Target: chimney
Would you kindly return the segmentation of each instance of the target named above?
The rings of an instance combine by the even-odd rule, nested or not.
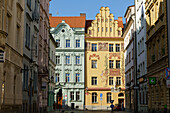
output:
[[[52,17],[52,13],[51,14],[50,12],[49,17]]]
[[[123,18],[122,17],[118,17],[118,21],[123,21]]]
[[[86,17],[86,13],[80,13],[80,17]]]

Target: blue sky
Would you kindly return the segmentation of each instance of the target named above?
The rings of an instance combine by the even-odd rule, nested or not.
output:
[[[50,13],[52,13],[52,16],[79,16],[81,12],[82,13],[86,13],[86,18],[87,20],[91,19],[95,19],[96,14],[99,13],[99,9],[103,6],[104,7],[108,7],[110,8],[110,12],[114,14],[115,19],[117,19],[117,17],[124,17],[124,15],[128,6],[133,5],[134,5],[134,0],[51,0],[50,5]],[[125,23],[125,18],[124,21]]]

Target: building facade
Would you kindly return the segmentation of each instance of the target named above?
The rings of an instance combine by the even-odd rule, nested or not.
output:
[[[126,100],[125,105],[127,106],[125,106],[127,110],[134,110],[134,87],[133,89],[134,83],[134,54],[135,40],[134,42],[135,26],[135,6],[133,5],[134,6],[129,6],[127,9],[124,17],[126,18],[126,26],[125,28],[122,36],[124,40],[124,54],[125,70],[125,84],[126,82],[125,89],[126,89],[125,92],[125,102]]]
[[[48,50],[49,32],[49,2],[52,0],[40,0],[40,5],[39,12],[40,10],[39,29],[39,37],[38,54],[38,86],[38,103],[39,108],[38,112],[45,112],[47,111],[47,107],[48,101],[47,103],[48,97],[48,79],[49,73],[48,62],[49,48]]]
[[[138,111],[145,113],[149,112],[148,111],[148,95],[147,78],[146,76],[147,72],[147,50],[145,42],[146,42],[146,23],[145,6],[145,0],[137,0],[135,1],[135,5],[136,23],[136,37],[137,57],[137,68],[140,73],[137,75],[137,79],[139,86],[138,95]]]
[[[87,32],[85,40],[86,44],[85,59],[85,106],[86,109],[96,110],[103,109],[110,109],[111,101],[112,100],[114,100],[114,105],[118,104],[122,104],[123,105],[125,101],[124,91],[123,91],[125,87],[124,68],[124,56],[123,52],[124,48],[124,41],[122,37],[121,38],[123,26],[122,18],[118,16],[118,20],[115,20],[113,14],[110,13],[110,9],[107,7],[101,7],[100,10],[100,14],[99,12],[96,16],[96,20],[89,21],[91,20],[86,21],[86,24]]]
[[[49,58],[49,68],[48,66],[49,70],[48,68],[49,72],[49,77],[48,92],[48,111],[53,111],[54,97],[54,93],[55,83],[54,79],[55,75],[56,59],[56,58],[55,54],[57,45],[52,35],[50,33],[49,38],[49,56],[48,54]]]
[[[149,112],[164,111],[164,109],[166,109],[170,110],[169,101],[169,90],[166,85],[166,72],[165,70],[168,66],[168,52],[167,33],[167,13],[166,6],[167,0],[157,0],[153,1],[149,0],[145,2],[145,7],[146,13],[145,11],[146,17],[146,34],[147,54],[147,68],[148,88],[148,106]]]
[[[24,14],[24,32],[23,57],[23,64],[22,75],[23,73],[22,80],[22,97],[23,95],[22,104],[22,112],[27,113],[37,113],[37,109],[38,109],[37,105],[38,91],[37,87],[38,77],[38,45],[39,27],[39,1],[37,0],[25,0],[24,7],[25,5]]]
[[[23,52],[22,48],[23,48],[24,27],[24,11],[23,13],[24,7],[24,1],[15,0],[11,1],[7,0],[1,0],[0,3],[0,52],[1,56],[0,61],[0,99],[1,99],[0,104],[0,112],[3,113],[22,112],[22,75],[21,71],[23,67]]]
[[[55,95],[54,99],[56,104],[57,104],[57,109],[64,108],[68,108],[84,109],[84,59],[85,55],[84,54],[84,43],[85,23],[85,18],[86,18],[85,14],[80,14],[80,17],[50,17],[50,22],[51,32],[54,38],[57,43],[57,46],[55,54],[56,55],[56,59],[55,78],[54,76],[56,88],[55,89]]]

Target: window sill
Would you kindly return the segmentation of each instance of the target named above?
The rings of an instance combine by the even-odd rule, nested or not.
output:
[[[25,47],[26,48],[30,51],[30,49],[26,44]]]
[[[65,64],[65,66],[71,66],[73,64]]]
[[[75,66],[82,66],[82,64],[75,64]]]
[[[91,104],[100,104],[97,102],[93,103]]]

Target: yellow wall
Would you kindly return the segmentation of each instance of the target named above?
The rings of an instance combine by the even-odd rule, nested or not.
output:
[[[123,47],[123,38],[116,39],[112,38],[106,38],[108,39],[102,38],[103,39],[99,38],[95,39],[91,38],[86,38],[86,43],[90,45],[90,50],[87,50],[86,53],[86,61],[85,59],[86,65],[86,87],[88,87],[88,95],[86,95],[86,100],[85,104],[88,106],[97,106],[101,105],[100,100],[100,93],[103,93],[103,100],[102,104],[103,106],[107,106],[111,104],[109,103],[108,105],[107,100],[107,92],[111,92],[111,87],[114,87],[114,85],[109,85],[109,77],[114,77],[114,81],[116,82],[116,77],[121,77],[121,82],[122,84],[118,86],[119,89],[119,87],[123,88],[125,87],[124,80],[124,65]],[[98,95],[98,103],[93,104],[92,101],[92,95],[90,95],[94,92],[96,92]],[[107,46],[108,44],[108,48],[105,50],[99,50],[99,43],[106,43]],[[97,45],[97,52],[95,52],[91,51],[91,45],[92,43],[96,43]],[[118,94],[120,93],[114,93],[114,95],[112,94],[113,99],[115,100],[114,103],[114,104],[118,104]],[[91,68],[92,62],[92,60],[97,60],[97,68],[95,69]],[[114,69],[109,69],[109,60],[114,60]],[[97,77],[97,84],[96,86],[91,84],[92,78],[93,77]],[[116,44],[120,44],[120,48],[121,52],[115,52],[115,46]],[[114,52],[109,52],[109,44],[114,44]],[[116,60],[120,60],[120,69],[116,69]],[[109,70],[108,74],[104,74],[106,73],[106,69],[107,69]],[[90,88],[98,88],[96,89],[92,89]],[[104,87],[105,91],[100,91],[103,90]],[[106,64],[107,64],[107,68],[106,68]],[[119,73],[120,71],[120,74],[116,74]],[[122,91],[121,91],[121,92],[125,93]],[[111,72],[112,71],[114,72]]]
[[[116,20],[114,20],[114,18],[113,14],[110,13],[110,9],[107,7],[101,7],[100,10],[100,14],[99,12],[96,16],[96,20],[93,20],[91,26],[92,27],[89,27],[87,31],[88,31],[88,35],[86,36],[95,37],[120,37],[122,34],[122,28],[120,27],[118,27],[118,21]],[[119,36],[118,34],[118,29],[120,32]],[[110,32],[110,28],[112,29]],[[91,34],[89,33],[91,30]],[[98,30],[99,28],[99,32]],[[102,30],[103,28],[103,32]],[[107,28],[107,32],[106,30]]]

